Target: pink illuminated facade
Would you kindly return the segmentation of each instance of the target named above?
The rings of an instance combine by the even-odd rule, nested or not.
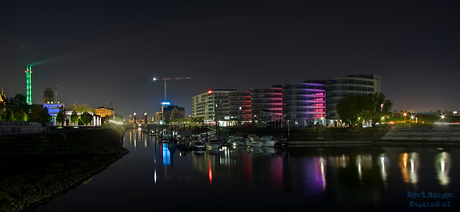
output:
[[[326,105],[326,95],[325,84],[318,81],[306,81],[303,83],[297,84],[285,83],[282,85],[283,103],[283,111],[284,119],[290,122],[291,125],[300,127],[320,124],[325,125]]]
[[[235,126],[244,124],[251,121],[251,92],[249,91],[234,91],[229,93],[229,114],[231,125]]]
[[[259,126],[266,126],[272,123],[278,123],[283,121],[283,116],[282,99],[283,101],[282,87],[281,85],[277,85],[269,88],[250,88],[251,94],[251,108],[253,124]]]

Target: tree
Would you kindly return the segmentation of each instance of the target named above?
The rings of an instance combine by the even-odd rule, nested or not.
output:
[[[387,116],[391,111],[391,110],[393,103],[389,100],[385,100],[385,96],[382,92],[378,93],[376,92],[365,97],[365,103],[364,108],[366,115],[365,120],[372,120],[372,124],[374,127],[376,123],[380,121],[382,117]]]
[[[92,120],[93,116],[88,112],[84,112],[81,116],[81,120],[85,125],[89,124]]]
[[[18,112],[21,108],[23,111],[27,111],[28,110],[28,106],[26,102],[26,97],[22,94],[16,94],[13,98],[9,98],[8,102],[7,103],[7,107],[8,107],[14,110],[18,110]]]
[[[96,111],[92,108],[91,108],[86,104],[76,104],[74,103],[72,107],[72,110],[78,112],[76,113],[90,112],[94,113]]]
[[[79,116],[78,115],[76,111],[73,111],[70,117],[71,119],[71,123],[75,124],[78,123]]]
[[[27,121],[27,114],[22,110],[24,109],[20,109],[19,111],[14,112],[14,114],[15,120],[20,121]]]
[[[364,98],[360,96],[353,95],[351,96],[347,96],[338,101],[337,108],[337,112],[340,117],[344,123],[348,124],[351,127],[355,126],[358,122],[361,114],[362,116],[363,114],[363,108],[365,99]]]
[[[368,121],[372,120],[372,124],[374,127],[376,123],[380,121],[383,116],[388,116],[391,110],[393,103],[389,100],[385,100],[385,95],[382,93],[373,93],[363,97],[354,95],[343,98],[338,102],[337,107],[337,112],[341,119],[352,127],[360,121],[364,120]]]
[[[203,117],[194,117],[191,119],[191,123],[199,124],[203,124],[204,122],[204,121]]]
[[[42,112],[43,108],[39,105],[35,105],[32,109],[30,114],[29,115],[29,120],[33,122],[40,122],[40,115]]]
[[[64,111],[61,110],[57,115],[56,118],[56,122],[61,124],[62,127],[63,121],[64,123],[66,117]]]
[[[2,120],[7,121],[12,121],[14,120],[14,116],[13,111],[9,108],[7,108],[5,112],[2,115]]]
[[[30,119],[29,120],[33,122],[38,122],[45,126],[51,123],[52,119],[51,115],[48,113],[48,109],[46,108],[41,108],[43,107],[39,105],[35,105],[32,109],[32,110],[29,116]]]
[[[43,108],[42,111],[39,116],[40,123],[45,126],[50,124],[52,120],[52,118],[50,114],[49,113],[47,108]]]
[[[16,94],[13,98],[5,99],[5,101],[1,104],[3,108],[6,108],[10,110],[13,114],[12,118],[14,119],[12,120],[22,121],[26,121],[27,119],[27,114],[23,111],[28,111],[29,107],[26,102],[26,97],[22,94]],[[8,114],[8,118],[11,118],[11,114]],[[7,115],[6,113],[5,116]]]

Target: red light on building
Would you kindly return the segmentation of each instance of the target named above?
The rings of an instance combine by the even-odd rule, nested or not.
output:
[[[213,92],[210,90],[209,89],[208,94],[211,94]]]

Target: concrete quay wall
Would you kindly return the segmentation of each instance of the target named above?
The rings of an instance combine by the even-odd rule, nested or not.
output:
[[[436,142],[434,141],[451,142],[458,142],[460,145],[460,126],[452,125],[435,125],[433,126],[418,126],[398,127],[394,127],[380,139],[380,142],[389,141],[431,141]]]

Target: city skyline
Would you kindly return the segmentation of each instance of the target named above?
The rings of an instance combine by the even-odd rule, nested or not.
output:
[[[394,104],[393,109],[418,111],[459,110],[460,101],[455,95],[460,88],[457,82],[459,77],[460,36],[458,3],[451,1],[419,1],[415,3],[403,1],[381,1],[377,2],[357,1],[304,4],[296,2],[269,2],[222,1],[211,3],[151,2],[138,1],[111,3],[84,1],[76,3],[50,2],[23,4],[7,1],[1,9],[0,36],[0,72],[3,77],[0,83],[9,98],[18,93],[25,95],[25,70],[27,65],[32,64],[33,103],[41,103],[44,88],[59,86],[59,101],[70,107],[73,103],[87,104],[94,109],[114,103],[116,112],[125,117],[135,112],[139,114],[146,112],[150,115],[159,110],[164,93],[163,81],[153,82],[152,77],[193,77],[189,80],[167,82],[167,98],[174,104],[185,108],[185,115],[191,114],[192,97],[211,89],[234,89],[245,91],[253,87],[268,87],[283,83],[300,83],[306,80],[316,80],[355,74],[379,74],[382,78],[382,91]]]

